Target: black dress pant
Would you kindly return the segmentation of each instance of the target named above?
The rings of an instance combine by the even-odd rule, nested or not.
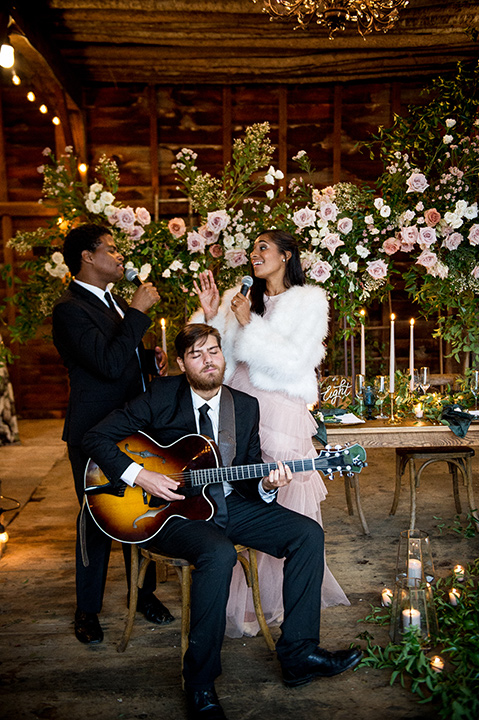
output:
[[[274,503],[245,500],[234,491],[227,497],[228,523],[225,529],[210,521],[171,518],[151,543],[163,553],[187,559],[194,567],[192,574],[190,631],[188,649],[185,655],[183,672],[186,685],[191,688],[209,688],[221,671],[220,653],[225,630],[226,610],[233,567],[238,559],[234,544],[243,544],[279,558],[285,558],[283,588],[284,614],[280,637],[275,647],[282,666],[293,666],[306,657],[318,646],[320,622],[321,592],[324,568],[324,531],[317,522]]]
[[[101,610],[106,580],[112,540],[102,531],[98,527],[91,516],[89,510],[85,507],[84,511],[79,513],[77,520],[76,555],[76,585],[77,607],[80,611],[98,614]],[[80,447],[68,445],[68,451],[75,484],[75,489],[80,505],[83,505],[84,485],[84,475],[88,458],[82,451]],[[139,596],[151,594],[155,590],[156,584],[155,564],[151,563],[147,570],[144,584]],[[130,582],[131,552],[131,544],[122,544],[128,587]],[[81,540],[82,534],[85,539],[85,549],[88,565],[84,565],[81,547]],[[80,523],[84,523],[84,533],[80,532]]]

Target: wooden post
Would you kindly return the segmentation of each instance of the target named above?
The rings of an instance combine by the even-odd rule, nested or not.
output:
[[[342,90],[341,86],[337,84],[334,88],[334,107],[333,130],[333,184],[340,182],[341,178],[341,131],[342,109]]]
[[[225,165],[231,161],[232,153],[232,92],[230,86],[224,85],[222,94],[223,98],[222,117],[222,121],[223,137],[222,141],[223,145],[223,164]]]
[[[158,222],[159,216],[159,169],[158,146],[158,130],[157,113],[156,90],[155,85],[151,84],[148,89],[150,122],[150,159],[151,181],[153,209],[154,220]]]
[[[281,86],[279,89],[279,104],[278,137],[279,168],[283,173],[285,177],[282,186],[282,190],[279,197],[283,198],[286,196],[287,178],[287,135],[288,121],[287,98],[287,90],[286,86]]]

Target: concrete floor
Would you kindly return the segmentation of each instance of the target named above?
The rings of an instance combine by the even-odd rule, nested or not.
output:
[[[114,544],[101,622],[106,634],[103,644],[93,647],[82,646],[73,635],[74,588],[73,557],[75,520],[77,508],[59,420],[20,421],[21,444],[0,447],[1,493],[21,501],[21,510],[6,515],[11,542],[0,562],[0,635],[1,639],[0,700],[1,716],[9,719],[86,720],[92,718],[132,720],[137,719],[177,720],[186,716],[180,681],[180,620],[164,628],[157,628],[138,616],[127,651],[123,655],[116,652],[126,613],[126,590],[120,545]],[[368,452],[369,465],[360,476],[362,502],[372,536],[363,536],[358,518],[347,514],[342,480],[328,482],[329,497],[322,503],[329,565],[350,599],[352,605],[326,609],[322,615],[321,645],[331,650],[347,646],[366,629],[380,645],[388,642],[387,628],[361,622],[373,605],[379,605],[383,586],[393,586],[399,532],[408,526],[408,490],[404,487],[396,517],[388,516],[393,494],[394,450],[377,450]],[[388,671],[360,669],[292,691],[281,685],[279,665],[261,637],[224,640],[223,673],[216,687],[229,720],[309,719],[342,720],[346,718],[394,720],[438,717],[435,707],[417,704],[413,696],[397,684],[390,688]],[[449,524],[453,522],[454,509],[450,476],[441,463],[426,470],[419,493],[418,527],[429,532],[438,576],[448,575],[456,563],[467,564],[477,556],[477,538],[467,539],[451,531],[439,533],[439,517]],[[159,587],[159,596],[179,619],[179,584],[173,579]],[[462,488],[461,500],[466,509],[466,494]],[[475,487],[478,491],[478,475],[475,471]]]

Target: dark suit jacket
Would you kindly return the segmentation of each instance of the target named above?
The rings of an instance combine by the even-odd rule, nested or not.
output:
[[[117,442],[140,430],[145,432],[163,445],[169,445],[189,433],[197,433],[194,413],[189,384],[184,375],[154,379],[145,392],[127,404],[124,409],[114,411],[85,435],[82,448],[102,469],[106,476],[114,483],[121,482],[121,476],[132,460],[118,449]],[[236,450],[232,465],[255,464],[262,462],[258,432],[259,412],[258,403],[256,399],[242,392],[229,388],[234,400],[236,435]],[[234,482],[234,489],[248,499],[259,499],[258,479]]]
[[[153,351],[147,359],[141,340],[151,323],[148,315],[129,307],[120,297],[114,296],[125,315],[123,319],[109,308],[93,294],[73,281],[67,290],[57,302],[53,311],[53,341],[69,373],[70,385],[70,394],[62,439],[73,445],[80,445],[84,433],[115,408],[123,407],[124,403],[143,391],[142,380],[137,348],[145,371],[154,371]]]

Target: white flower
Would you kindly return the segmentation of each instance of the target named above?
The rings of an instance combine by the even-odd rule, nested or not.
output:
[[[95,194],[102,191],[103,190],[103,186],[101,184],[97,183],[93,183],[90,187],[89,189],[90,193],[95,193]]]
[[[372,215],[367,215],[369,216],[365,216],[364,220],[365,224],[369,225],[373,225],[374,224],[374,220]]]
[[[296,160],[298,160],[305,156],[307,151],[301,150],[291,159]]]
[[[464,214],[465,218],[469,219],[473,219],[477,217],[478,215],[478,207],[476,202],[472,205],[467,207],[467,208]]]
[[[375,198],[374,203],[375,208],[378,210],[379,210],[383,207],[384,203],[383,199],[379,197],[380,198]]]
[[[266,192],[266,194],[267,198],[271,200],[274,198],[274,194],[275,194],[273,190],[271,189]]]
[[[446,127],[449,128],[453,127],[456,123],[456,120],[454,119],[447,119],[446,122]]]
[[[111,205],[115,199],[114,195],[111,192],[105,191],[101,193],[100,198],[101,202],[105,205]]]
[[[264,182],[267,184],[272,185],[274,185],[275,181],[274,175],[267,173],[264,178]]]
[[[170,264],[169,269],[173,271],[177,271],[183,269],[183,263],[179,260],[175,260]]]
[[[463,217],[468,207],[468,203],[464,200],[460,200],[456,202],[455,208],[455,212],[458,216]]]
[[[117,210],[117,209],[115,206],[111,205],[107,205],[104,209],[104,211],[103,211],[106,216],[109,217],[114,214]]]
[[[358,255],[362,258],[366,258],[370,253],[370,250],[364,246],[360,244],[356,246],[356,251]]]
[[[446,212],[444,218],[446,222],[451,228],[456,229],[460,227],[463,223],[463,221],[459,215],[455,213],[450,212]]]
[[[44,172],[44,165],[42,165],[37,167],[37,171],[39,174],[43,174]]]
[[[357,272],[358,268],[358,263],[355,261],[349,262],[348,269],[353,272]]]
[[[52,151],[51,150],[49,147],[45,147],[43,151],[42,152],[43,155],[46,156],[50,155]]]
[[[189,265],[189,270],[193,272],[197,272],[200,268],[200,264],[196,261],[192,261]]]
[[[380,209],[380,215],[385,218],[389,217],[391,213],[391,209],[390,206],[386,205],[383,205]]]
[[[142,282],[144,282],[148,277],[151,272],[152,268],[151,264],[149,263],[144,263],[146,264],[142,265],[139,273],[139,277]]]
[[[284,175],[282,171],[278,169],[279,170],[276,170],[274,174],[276,179],[280,179],[279,180],[284,178]]]
[[[347,253],[343,253],[340,257],[340,261],[342,265],[347,266],[348,266],[350,259]]]
[[[450,144],[453,140],[453,136],[447,134],[443,136],[443,143],[446,144]]]
[[[167,278],[169,278],[171,275],[171,270],[167,268],[167,269],[162,272],[162,277]]]
[[[64,262],[64,258],[61,252],[57,251],[52,254],[52,261],[57,265]]]

